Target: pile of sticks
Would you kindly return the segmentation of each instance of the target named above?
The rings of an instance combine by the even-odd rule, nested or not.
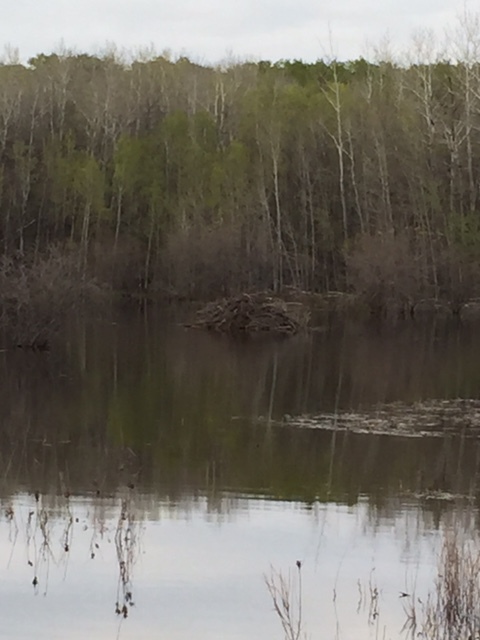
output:
[[[288,311],[288,307],[283,301],[269,297],[264,294],[243,294],[239,296],[210,303],[197,312],[195,321],[188,326],[232,334],[244,333],[253,334],[261,332],[268,332],[273,334],[290,335],[296,334],[303,325],[298,318]]]

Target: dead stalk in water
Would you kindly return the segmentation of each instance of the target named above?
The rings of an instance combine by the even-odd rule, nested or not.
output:
[[[428,640],[451,640],[459,638],[466,638],[477,639],[480,634],[480,552],[477,541],[461,539],[459,534],[452,534],[445,539],[440,559],[439,570],[434,590],[423,605],[419,615],[420,621],[419,625],[422,636]]]
[[[115,608],[115,612],[124,618],[128,618],[129,608],[134,606],[132,587],[132,570],[138,554],[138,533],[137,526],[130,499],[122,500],[121,510],[115,534],[115,542],[117,558],[119,569],[119,577],[117,589],[117,599]]]
[[[281,572],[271,569],[270,575],[264,577],[269,592],[273,603],[274,609],[281,622],[285,636],[285,640],[299,640],[302,632],[302,585],[301,562],[297,561],[296,565],[297,569],[297,577],[292,579],[290,572],[286,576]]]

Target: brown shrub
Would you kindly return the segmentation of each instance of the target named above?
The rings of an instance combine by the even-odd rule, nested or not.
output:
[[[272,260],[268,247],[268,240],[259,232],[254,242],[247,243],[240,229],[227,225],[223,225],[212,229],[194,227],[175,233],[168,237],[164,248],[160,255],[159,266],[154,278],[154,288],[175,296],[199,299],[212,299],[223,296],[227,297],[248,290],[263,288],[271,281],[272,267]]]
[[[82,259],[77,251],[53,248],[45,255],[33,260],[18,257],[2,258],[0,262],[0,327],[14,344],[25,347],[40,348],[48,343],[49,338],[58,330],[67,314],[79,309],[86,304],[97,303],[104,298],[104,289],[95,280],[88,278],[82,265]]]
[[[347,256],[347,268],[348,280],[354,291],[364,297],[372,310],[381,312],[392,306],[402,306],[409,307],[414,299],[426,296],[425,290],[429,288],[422,272],[421,262],[413,249],[407,237],[403,235],[378,234],[374,236],[364,235],[359,238],[351,251]]]
[[[463,303],[480,295],[480,260],[462,247],[448,244],[442,236],[429,238],[418,234],[410,234],[405,233],[396,235],[392,234],[364,235],[358,238],[346,258],[348,281],[354,291],[364,297],[373,311],[383,312],[392,307],[405,310],[410,309],[420,300],[442,301],[451,305],[452,309],[457,311]]]
[[[132,293],[146,287],[145,268],[145,248],[140,240],[130,237],[120,237],[116,244],[112,236],[105,235],[92,243],[89,254],[89,272],[94,273],[97,281],[108,284],[113,290]]]

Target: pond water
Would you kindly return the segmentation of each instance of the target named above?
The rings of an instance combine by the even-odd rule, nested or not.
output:
[[[373,410],[380,403],[480,397],[480,336],[473,326],[402,324],[393,327],[334,323],[319,332],[280,341],[270,339],[236,340],[179,327],[171,310],[146,309],[88,323],[75,323],[49,353],[1,352],[0,357],[0,501],[0,636],[7,638],[87,638],[259,639],[285,637],[269,590],[281,589],[281,581],[287,582],[294,619],[301,599],[302,630],[312,638],[398,638],[413,604],[433,590],[440,549],[447,531],[474,536],[478,527],[479,441],[463,433],[417,438],[300,428],[290,424],[290,417],[340,411]]]

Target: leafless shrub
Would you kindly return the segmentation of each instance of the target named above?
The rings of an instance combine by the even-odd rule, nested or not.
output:
[[[406,235],[378,234],[374,236],[368,235],[362,235],[347,256],[347,265],[348,279],[355,292],[363,296],[373,311],[382,312],[393,306],[410,307],[412,300],[433,295],[422,273],[421,262],[419,257],[413,249]]]
[[[148,285],[145,272],[145,262],[144,247],[137,239],[130,237],[120,237],[111,250],[109,243],[111,239],[107,237],[92,244],[89,256],[89,267],[95,275],[96,282],[108,283],[113,290],[132,295]]]
[[[452,308],[457,312],[460,307],[471,299],[480,296],[480,257],[476,251],[468,251],[461,247],[448,247],[439,252],[438,261],[438,278],[442,289],[448,296],[452,304]]]
[[[410,237],[406,232],[398,235],[390,234],[364,235],[359,238],[348,253],[346,259],[349,283],[356,293],[360,294],[375,312],[385,312],[394,307],[399,311],[407,311],[419,300],[448,300],[454,310],[458,310],[460,306],[471,298],[479,295],[480,269],[478,265],[478,257],[464,247],[447,245],[441,237],[427,239],[420,235]]]
[[[3,258],[0,262],[0,328],[6,332],[14,343],[22,347],[41,348],[47,344],[49,339],[58,329],[66,315],[79,308],[87,302],[98,301],[102,298],[104,290],[98,283],[88,277],[83,269],[77,252],[52,248],[46,255],[31,261],[20,258]]]
[[[160,259],[160,267],[155,276],[155,288],[180,297],[210,299],[222,296],[231,296],[243,291],[264,287],[270,276],[272,257],[269,252],[266,239],[259,233],[254,241],[250,239],[247,243],[241,230],[229,225],[222,225],[215,228],[194,227],[175,233],[168,238]]]

